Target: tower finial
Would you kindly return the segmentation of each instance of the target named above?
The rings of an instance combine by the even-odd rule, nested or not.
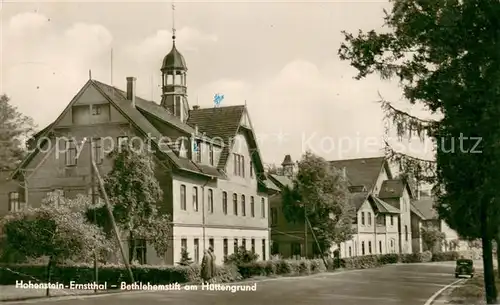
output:
[[[175,42],[176,37],[175,20],[175,4],[172,4],[172,37],[174,44]]]

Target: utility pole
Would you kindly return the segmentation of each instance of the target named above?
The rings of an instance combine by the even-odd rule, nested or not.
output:
[[[305,257],[307,260],[308,248],[307,250],[308,240],[307,236],[308,234],[308,227],[307,212],[306,205],[304,202],[304,239],[305,243],[304,247]]]
[[[97,224],[96,206],[95,197],[95,185],[94,168],[93,169],[94,160],[93,139],[94,138],[90,137],[89,146],[89,151],[90,161],[89,165],[91,182],[91,199],[93,210],[93,224]],[[98,250],[94,249],[94,277],[96,285],[97,286],[98,284],[98,260],[97,251]],[[96,286],[93,292],[97,293],[97,288]]]
[[[326,268],[328,268],[328,266],[327,262],[324,257],[324,252],[322,248],[320,246],[319,241],[318,241],[311,224],[307,218],[306,217],[306,221],[310,228],[314,239],[318,248],[322,254],[321,253],[321,257],[324,263]]]
[[[119,244],[121,255],[125,265],[128,271],[131,282],[132,284],[134,281],[134,277],[129,263],[125,255],[125,252],[122,245],[119,232],[113,214],[112,208],[107,194],[104,187],[104,181],[99,172],[95,163],[96,162],[92,162],[92,167],[93,165],[94,172],[97,177],[100,189],[104,198],[107,209],[114,232],[116,237]]]

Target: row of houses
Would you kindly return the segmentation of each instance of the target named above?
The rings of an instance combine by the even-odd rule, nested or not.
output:
[[[467,242],[459,240],[459,236],[444,221],[439,219],[434,207],[434,201],[428,192],[417,190],[401,179],[395,178],[388,160],[384,157],[374,157],[343,160],[329,161],[331,165],[342,172],[349,185],[350,201],[356,211],[356,216],[353,222],[354,233],[351,239],[340,244],[340,249],[336,244],[333,250],[338,249],[341,257],[348,257],[377,254],[398,253],[415,253],[427,250],[439,251],[456,250],[464,250],[468,248]],[[279,172],[267,176],[278,188],[273,191],[270,198],[271,230],[271,238],[273,242],[271,253],[291,257],[315,256],[319,253],[312,233],[307,223],[291,223],[286,220],[282,210],[281,192],[286,187],[293,188],[293,176],[296,171],[296,166],[289,155],[286,155]],[[421,237],[421,229],[427,226],[433,226],[445,234],[445,240],[435,245],[436,249],[427,249]]]
[[[164,58],[160,69],[162,77],[162,98],[160,104],[140,98],[136,93],[136,77],[127,77],[125,91],[90,78],[53,123],[36,134],[30,144],[30,153],[14,171],[0,174],[0,216],[28,205],[36,207],[49,192],[59,192],[68,197],[89,193],[97,186],[92,184],[90,162],[92,150],[101,175],[111,171],[112,161],[105,157],[105,153],[117,145],[138,139],[150,143],[157,165],[156,174],[164,193],[161,208],[172,216],[171,249],[160,255],[144,240],[134,240],[137,260],[144,264],[173,264],[179,261],[182,248],[186,248],[195,261],[199,261],[201,253],[210,246],[214,248],[218,263],[242,246],[257,253],[264,260],[270,257],[271,252],[289,256],[295,255],[310,256],[315,250],[312,237],[302,239],[303,225],[286,223],[280,209],[280,194],[283,187],[290,184],[293,167],[290,157],[286,158],[283,175],[266,175],[262,159],[246,105],[210,108],[190,107],[187,96],[187,66],[184,58],[177,49],[174,36],[172,49]],[[340,245],[342,256],[362,255],[371,253],[406,252],[421,251],[418,226],[428,219],[418,202],[414,204],[415,195],[408,186],[393,178],[384,157],[354,160],[334,161],[331,165],[344,169],[353,193],[352,202],[358,210],[355,238]],[[133,241],[123,241],[127,247]],[[92,143],[86,140],[92,136]]]

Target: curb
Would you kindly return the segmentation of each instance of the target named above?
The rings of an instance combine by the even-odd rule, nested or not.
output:
[[[445,291],[462,282],[466,280],[464,279],[459,279],[447,285],[439,290],[435,293],[426,301],[424,305],[432,305],[438,297],[442,295]]]

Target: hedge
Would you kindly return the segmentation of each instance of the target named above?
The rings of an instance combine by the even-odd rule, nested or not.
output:
[[[330,258],[326,260],[326,266],[322,259],[303,259],[295,260],[278,258],[266,261],[259,261],[234,265],[218,266],[215,282],[231,282],[256,276],[277,276],[281,275],[292,276],[308,275],[323,272],[334,269],[334,261]],[[372,255],[340,259],[340,267],[347,269],[361,269],[374,268],[389,264],[400,263],[413,263],[435,261],[452,261],[462,256],[467,257],[474,257],[473,253],[451,251],[432,254],[428,252],[401,255],[395,254]],[[132,267],[135,281],[152,284],[187,283],[199,283],[200,266],[196,265],[188,266],[169,266],[143,265]],[[45,282],[46,276],[46,265],[24,264],[9,265],[0,263],[0,285],[14,285],[18,280],[37,282]],[[67,284],[71,281],[78,283],[88,283],[94,281],[94,270],[92,265],[57,265],[52,268],[51,283],[57,282]],[[99,282],[116,283],[129,282],[128,273],[124,267],[115,265],[101,265],[99,269]]]

